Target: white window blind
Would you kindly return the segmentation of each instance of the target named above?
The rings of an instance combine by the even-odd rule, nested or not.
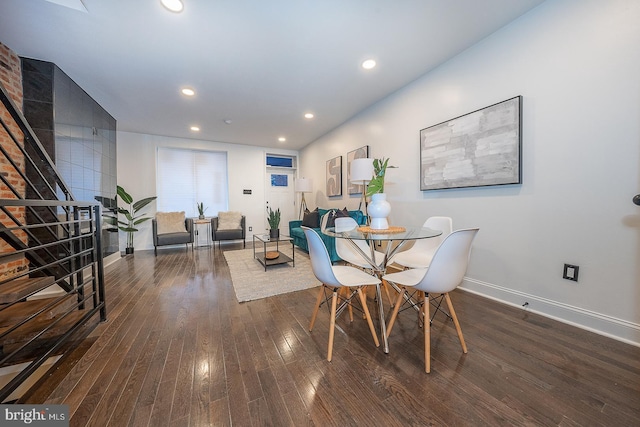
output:
[[[159,147],[157,155],[157,203],[158,211],[165,212],[184,211],[187,217],[198,217],[197,203],[204,203],[206,217],[217,216],[218,211],[228,211],[228,196],[227,157],[226,152],[217,152]]]

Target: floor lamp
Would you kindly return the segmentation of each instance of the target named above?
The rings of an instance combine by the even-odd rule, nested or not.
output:
[[[350,168],[350,178],[351,182],[363,185],[362,194],[362,199],[358,208],[359,210],[364,201],[365,214],[368,218],[366,194],[366,187],[368,182],[370,182],[374,174],[373,159],[367,158],[359,158],[352,160]]]
[[[296,182],[296,193],[302,193],[300,206],[299,219],[302,219],[302,216],[305,210],[308,209],[307,206],[304,193],[308,192],[312,192],[313,183],[312,179],[303,178],[299,178]]]

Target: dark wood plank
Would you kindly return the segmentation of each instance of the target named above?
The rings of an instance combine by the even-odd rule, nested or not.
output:
[[[333,361],[326,362],[329,316],[325,306],[321,309],[313,333],[307,329],[318,287],[241,304],[236,301],[228,268],[221,251],[202,248],[191,250],[164,248],[156,258],[152,252],[139,251],[106,269],[109,321],[98,325],[71,356],[58,362],[56,373],[46,376],[23,398],[26,403],[68,403],[72,426],[97,425],[123,426],[276,425],[314,426],[335,425],[604,425],[640,425],[640,349],[463,291],[451,293],[470,353],[463,355],[452,323],[439,314],[432,324],[432,374],[424,374],[423,334],[412,311],[401,313],[391,335],[389,355],[374,346],[366,324],[357,314],[351,323],[345,314],[337,322]],[[224,244],[224,250],[241,249],[241,244]]]

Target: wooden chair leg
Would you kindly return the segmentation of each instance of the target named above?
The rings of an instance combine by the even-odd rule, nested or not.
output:
[[[393,312],[388,323],[386,327],[386,334],[387,338],[389,337],[397,316],[402,303],[403,296],[405,292],[405,288],[401,286],[401,289],[396,300]]]
[[[459,339],[462,347],[463,353],[467,354],[467,349],[458,319],[449,296],[449,293],[445,293],[445,299],[448,306],[449,312],[453,320]]]
[[[431,326],[429,320],[430,317],[429,312],[429,297],[428,293],[424,293],[423,301],[424,319],[423,326],[424,332],[424,336],[425,344],[424,342],[425,370],[426,373],[430,373],[430,332]]]
[[[314,310],[312,314],[312,316],[309,327],[309,331],[312,331],[322,300],[324,292],[325,285],[324,284],[320,286],[320,288],[316,301]]]
[[[333,344],[336,319],[337,295],[337,291],[338,290],[334,289],[332,295],[330,325],[329,335],[328,350],[327,360],[330,362],[332,359]]]
[[[379,347],[379,342],[370,314],[366,300],[366,298],[360,287],[357,290],[360,301],[367,320],[368,325],[376,346]]]

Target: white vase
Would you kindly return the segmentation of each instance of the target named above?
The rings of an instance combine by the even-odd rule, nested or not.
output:
[[[386,200],[386,193],[378,193],[371,196],[372,201],[368,206],[368,213],[371,219],[371,223],[370,225],[371,229],[380,230],[389,228],[387,218],[391,210],[391,205]]]

